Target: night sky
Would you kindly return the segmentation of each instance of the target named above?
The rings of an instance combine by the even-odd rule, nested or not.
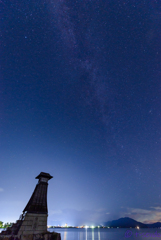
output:
[[[152,222],[161,221],[161,2],[156,0],[39,0],[0,0],[0,170],[0,220],[6,222],[16,221],[26,205],[37,183],[36,177],[41,171],[49,173],[55,177],[49,181],[48,192],[48,225],[66,224],[70,225],[97,224],[123,217],[130,217],[141,222]]]

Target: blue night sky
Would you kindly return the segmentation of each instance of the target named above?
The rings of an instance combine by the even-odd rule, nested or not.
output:
[[[97,224],[122,217],[130,217],[141,222],[152,222],[161,221],[161,2],[156,0],[54,0],[13,0],[0,0],[0,147],[0,220],[6,222],[16,221],[26,205],[38,181],[34,179],[41,171],[49,173],[55,177],[49,181],[48,194],[48,225],[66,224],[70,225]]]

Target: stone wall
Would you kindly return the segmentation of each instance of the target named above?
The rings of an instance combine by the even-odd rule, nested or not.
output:
[[[26,213],[25,217],[21,226],[19,230],[18,235],[19,236],[23,234],[23,235],[30,234],[37,234],[45,232],[47,232],[47,216],[49,215],[45,214],[28,213]]]

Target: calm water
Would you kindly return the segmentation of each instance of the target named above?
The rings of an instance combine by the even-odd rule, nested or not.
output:
[[[133,229],[86,229],[64,229],[57,228],[53,229],[56,232],[61,233],[61,240],[128,240],[144,240],[142,239],[150,240],[159,239],[161,240],[161,229],[139,229],[141,230]],[[52,231],[51,228],[50,231]]]
[[[157,239],[161,240],[161,229],[142,229],[138,230],[134,229],[68,229],[70,228],[66,229],[56,228],[54,229],[50,229],[50,233],[51,232],[54,230],[56,232],[61,233],[61,240],[138,240],[153,240]],[[1,228],[0,231],[1,233]]]

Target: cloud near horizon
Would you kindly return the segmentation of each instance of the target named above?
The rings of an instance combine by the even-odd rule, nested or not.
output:
[[[107,212],[107,209],[86,210],[84,209],[80,210],[70,209],[65,209],[61,210],[54,210],[50,212],[49,217],[49,225],[65,225],[66,222],[69,225],[75,226],[86,225],[95,225],[102,224],[107,221],[107,213],[108,215],[111,213]]]
[[[139,221],[146,224],[150,223],[161,222],[161,207],[157,206],[159,207],[150,207],[150,209],[131,208],[127,208],[127,211],[123,213],[124,217],[129,217],[137,221]]]
[[[86,209],[78,210],[72,209],[54,210],[50,212],[49,217],[49,225],[65,225],[65,222],[66,223],[73,226],[80,225],[100,225],[100,224],[104,225],[105,222],[109,221],[116,220],[123,217],[128,217],[140,222],[147,224],[150,223],[161,222],[161,207],[157,206],[158,207],[149,207],[149,209],[135,208],[126,208],[122,207],[115,212],[110,212],[106,209],[84,210]]]

